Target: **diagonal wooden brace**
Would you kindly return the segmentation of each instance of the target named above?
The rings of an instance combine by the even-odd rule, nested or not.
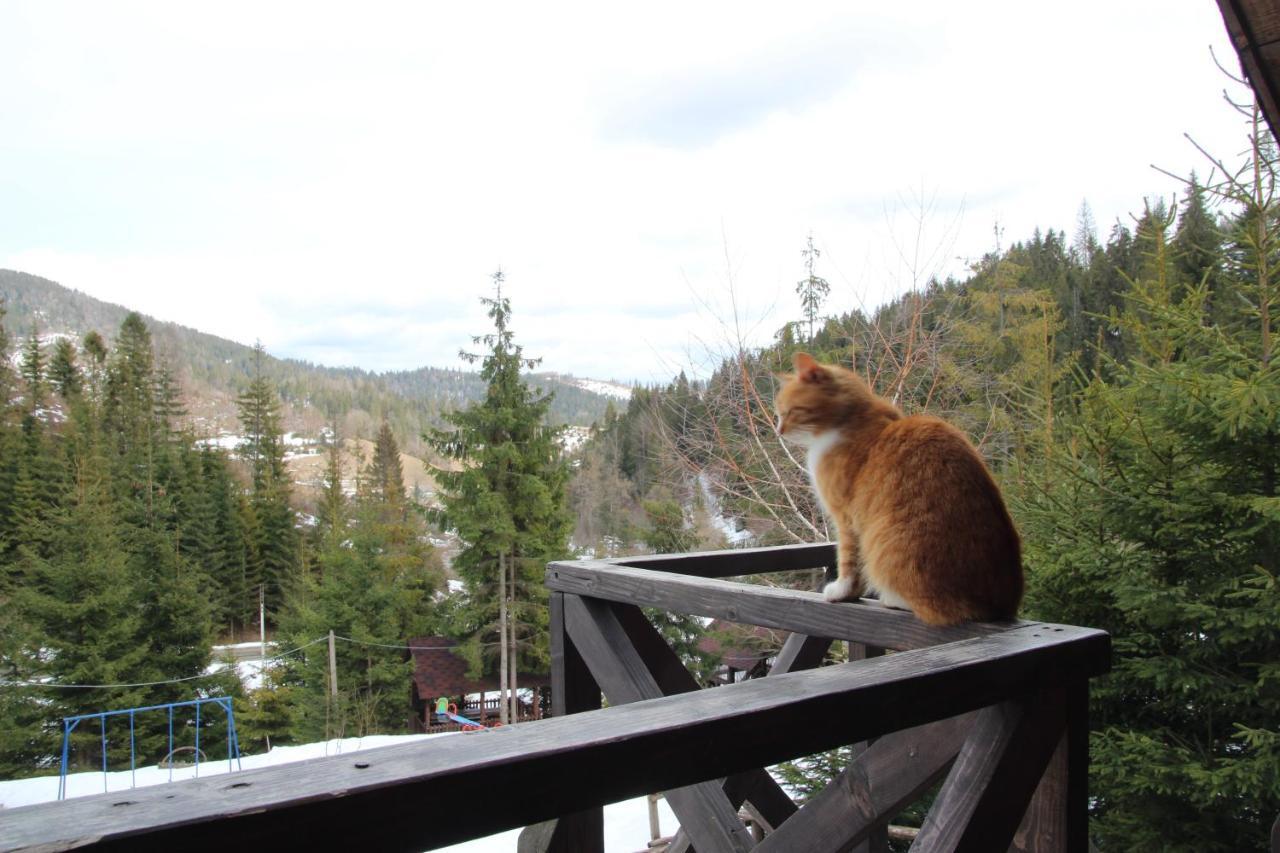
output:
[[[991,851],[1007,849],[1066,726],[1066,710],[1061,689],[1042,690],[1021,699],[1004,702],[981,711],[911,849],[917,853],[949,851]]]
[[[964,715],[903,730],[880,738],[854,759],[836,779],[801,808],[798,813],[759,845],[759,853],[803,850],[807,853],[840,853],[862,842],[874,828],[884,825],[904,807],[914,801],[945,771],[960,749],[976,718],[976,711]]]
[[[564,598],[568,632],[592,675],[611,704],[621,705],[648,699],[661,698],[664,694],[610,605],[600,601],[568,595]],[[753,839],[717,782],[704,782],[666,792],[666,798],[701,853],[744,853],[753,847]]]

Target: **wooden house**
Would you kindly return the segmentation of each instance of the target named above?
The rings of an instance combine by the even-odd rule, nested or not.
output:
[[[411,696],[415,732],[432,732],[453,730],[458,727],[455,723],[437,718],[433,711],[437,699],[447,698],[462,716],[487,725],[500,719],[500,694],[497,676],[473,678],[468,675],[468,664],[457,652],[457,643],[450,638],[435,636],[412,637],[406,641],[414,665]],[[540,719],[548,699],[549,674],[521,672],[517,678],[517,689],[532,689],[533,697],[519,702],[518,721]]]

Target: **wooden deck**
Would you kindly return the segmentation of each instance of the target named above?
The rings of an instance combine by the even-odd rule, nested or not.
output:
[[[1086,850],[1087,680],[1109,667],[1108,635],[1087,628],[1026,622],[936,629],[874,603],[828,604],[815,594],[726,581],[731,576],[830,566],[833,547],[820,545],[655,558],[555,563],[550,566],[554,717],[517,726],[236,774],[0,812],[0,849],[203,850],[235,845],[419,851],[516,827],[525,827],[520,850],[589,853],[602,849],[600,805],[662,790],[682,824],[673,851],[880,851],[888,821],[939,779],[946,778],[912,850]],[[643,615],[641,605],[793,631],[768,677],[702,691]],[[835,782],[799,809],[763,769],[770,764],[846,744],[862,744],[855,760]],[[857,661],[815,669],[833,640],[847,640]],[[747,802],[767,833],[755,840],[737,814]]]

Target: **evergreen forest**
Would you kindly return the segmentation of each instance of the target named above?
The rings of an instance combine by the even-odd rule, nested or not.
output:
[[[8,777],[52,771],[64,716],[222,694],[235,697],[244,748],[410,729],[408,638],[432,635],[454,638],[473,670],[515,687],[516,672],[547,667],[544,564],[557,558],[830,540],[831,534],[799,462],[778,439],[771,399],[797,351],[851,367],[905,411],[937,413],[966,430],[998,478],[1023,538],[1028,587],[1023,618],[1101,627],[1114,638],[1114,670],[1091,686],[1090,834],[1100,850],[1236,851],[1262,849],[1280,807],[1280,385],[1274,361],[1280,295],[1280,224],[1275,145],[1255,112],[1248,120],[1249,153],[1239,162],[1206,160],[1205,178],[1189,175],[1175,197],[1137,200],[1134,218],[1100,228],[1084,204],[1073,233],[1040,229],[973,261],[965,275],[926,281],[868,313],[837,304],[812,237],[797,254],[794,316],[765,347],[733,347],[710,375],[641,389],[599,414],[584,445],[566,452],[555,398],[528,381],[536,364],[515,339],[501,272],[485,302],[493,330],[474,339],[474,393],[399,424],[384,410],[370,459],[344,471],[339,418],[358,396],[335,396],[322,408],[330,421],[322,495],[315,519],[302,518],[285,464],[281,407],[297,392],[260,347],[245,354],[234,403],[243,441],[233,454],[203,442],[183,424],[180,386],[141,315],[126,314],[110,338],[93,330],[79,340],[0,337],[0,737],[0,772]],[[247,691],[229,669],[210,673],[213,642],[255,626],[261,606],[279,660],[260,688]],[[441,502],[430,510],[406,495],[399,459],[406,428],[436,459]],[[779,770],[801,796],[841,766],[840,753],[800,760]],[[696,643],[707,630],[696,620],[665,619],[661,629],[688,661],[709,668]],[[74,741],[76,766],[101,766],[100,744],[91,730]],[[140,724],[139,744],[153,762],[165,746],[159,722]],[[447,566],[431,536],[453,532],[459,548]],[[334,633],[336,682],[323,643]],[[406,375],[377,381],[406,389],[416,380]]]

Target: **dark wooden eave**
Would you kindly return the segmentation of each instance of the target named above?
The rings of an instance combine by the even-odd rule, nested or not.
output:
[[[1228,34],[1237,53],[1243,69],[1257,97],[1273,135],[1280,139],[1280,112],[1277,108],[1280,85],[1280,3],[1275,0],[1217,0]]]

